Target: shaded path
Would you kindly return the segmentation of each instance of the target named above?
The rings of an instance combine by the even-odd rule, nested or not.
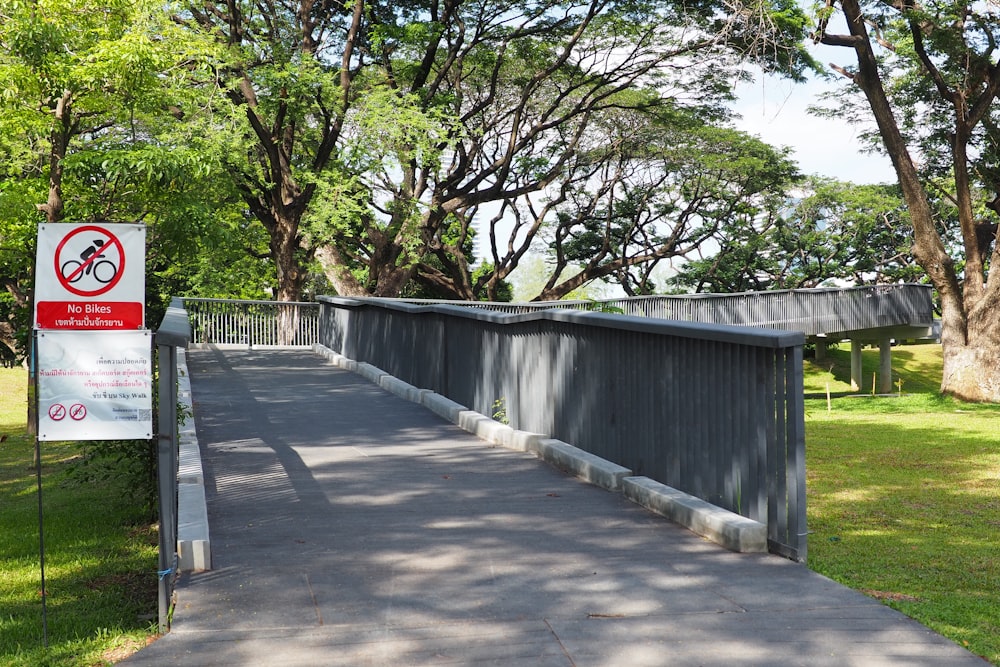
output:
[[[733,554],[612,494],[569,477],[528,455],[487,445],[417,405],[398,398],[306,351],[189,351],[198,434],[203,449],[215,571],[182,576],[172,632],[128,660],[129,665],[549,665],[604,666],[675,665],[984,665],[982,661],[895,611],[778,556]]]

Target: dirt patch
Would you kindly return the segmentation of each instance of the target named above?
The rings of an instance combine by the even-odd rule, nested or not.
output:
[[[880,591],[868,589],[860,589],[861,592],[880,601],[913,602],[918,602],[921,600],[916,597],[900,593],[885,591]]]
[[[127,658],[158,639],[160,635],[155,635],[140,639],[135,639],[127,638],[122,640],[121,644],[105,651],[101,655],[102,662],[92,667],[101,667],[108,664],[115,664]]]

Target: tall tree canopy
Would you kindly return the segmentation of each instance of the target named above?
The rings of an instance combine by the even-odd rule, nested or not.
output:
[[[806,288],[847,283],[857,285],[919,281],[923,275],[910,254],[911,236],[908,218],[897,185],[857,185],[814,177],[797,186],[797,195],[783,197],[781,202],[767,209],[767,214],[744,220],[734,219],[713,236],[713,242],[702,246],[712,252],[702,255],[701,248],[678,269],[670,284],[698,292],[735,292]]]
[[[339,293],[394,296],[413,280],[439,295],[463,298],[493,295],[534,241],[544,234],[576,236],[597,225],[566,206],[590,185],[610,187],[613,170],[637,172],[637,160],[653,157],[632,142],[618,141],[631,126],[642,133],[672,113],[693,127],[715,119],[744,58],[795,75],[811,64],[795,42],[804,21],[794,2],[740,4],[707,0],[690,4],[649,0],[536,1],[515,4],[499,0],[431,0],[400,4],[357,0],[351,5],[303,0],[287,3],[234,2],[191,2],[181,20],[225,44],[230,57],[218,74],[228,105],[216,107],[229,133],[217,135],[222,154],[249,210],[267,229],[282,300],[299,298],[309,263],[318,257]],[[602,251],[602,260],[588,264],[583,280],[616,273],[669,254],[661,233],[646,225],[642,249],[621,244],[627,225],[621,204],[590,198],[593,213],[617,212],[603,243],[620,249]],[[493,259],[486,270],[473,271],[471,252],[477,231],[487,242]],[[570,284],[548,286],[550,296],[574,289]]]
[[[5,293],[0,299],[0,358],[24,355],[29,316],[36,227],[38,222],[139,221],[147,223],[149,318],[163,311],[157,298],[199,280],[200,247],[208,243],[216,253],[226,243],[226,232],[246,223],[232,207],[232,189],[213,172],[215,161],[199,146],[196,123],[180,119],[204,117],[206,91],[210,94],[216,46],[185,29],[172,18],[169,5],[161,2],[88,0],[0,0],[0,281]],[[253,244],[251,239],[239,239],[240,247]]]
[[[847,77],[865,101],[896,172],[913,229],[913,254],[937,289],[941,299],[944,358],[943,391],[972,400],[1000,401],[1000,252],[997,242],[997,215],[1000,210],[1000,110],[996,101],[1000,88],[997,36],[1000,32],[1000,16],[994,4],[961,0],[902,1],[861,3],[856,0],[827,0],[814,38],[821,43],[853,50],[857,66],[833,66]],[[832,27],[831,19],[839,14],[847,24],[841,31]],[[949,243],[948,232],[957,228],[958,244]]]

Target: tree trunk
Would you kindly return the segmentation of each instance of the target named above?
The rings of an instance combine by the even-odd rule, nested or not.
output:
[[[370,296],[364,288],[346,266],[341,254],[334,246],[326,245],[317,249],[315,255],[320,264],[327,279],[333,286],[339,296],[352,297]]]
[[[66,91],[56,103],[54,114],[55,123],[50,136],[49,171],[49,190],[46,203],[38,205],[37,209],[45,214],[48,223],[62,222],[64,214],[64,202],[61,188],[64,170],[64,161],[74,129],[72,104],[73,100],[71,91]],[[36,403],[37,381],[33,366],[29,364],[30,369],[27,390],[27,430],[29,435],[33,436],[37,435],[37,414]],[[32,287],[30,293],[28,306],[33,318],[34,302],[34,291]],[[33,465],[39,466],[37,448]],[[32,274],[32,286],[35,280]]]
[[[271,255],[275,263],[277,278],[277,285],[276,300],[289,302],[300,300],[305,282],[306,273],[299,264],[296,254],[299,245],[296,240],[296,235],[291,227],[298,227],[282,220],[278,225],[283,228],[271,236]]]
[[[278,282],[276,296],[278,302],[296,302],[301,300],[306,277],[306,273],[300,265],[297,253],[299,249],[298,234],[298,218],[293,211],[283,211],[284,216],[273,218],[270,237],[271,255],[275,264]],[[298,308],[278,306],[277,344],[282,345],[293,345],[298,327]]]
[[[967,344],[949,344],[943,346],[943,368],[942,391],[960,398],[971,401],[1000,402],[1000,319],[997,315],[998,296],[994,290],[985,295],[969,318]]]
[[[981,256],[977,238],[964,233],[966,257],[972,262],[966,266],[963,284],[938,232],[928,198],[899,127],[882,83],[861,7],[857,0],[842,0],[841,5],[852,37],[849,42],[836,38],[825,43],[853,46],[858,58],[858,72],[854,79],[868,99],[885,147],[894,167],[909,211],[914,234],[912,253],[938,291],[942,307],[942,342],[944,366],[941,391],[965,400],[1000,402],[1000,322],[995,307],[1000,301],[1000,287],[995,283],[984,290]],[[964,143],[959,147],[957,134],[952,147],[956,174],[968,169]],[[956,186],[968,189],[970,180],[964,174],[956,180]],[[957,200],[968,208],[969,192],[958,192]],[[967,128],[961,128],[960,137],[972,136]],[[966,215],[963,223],[972,224],[971,216]]]

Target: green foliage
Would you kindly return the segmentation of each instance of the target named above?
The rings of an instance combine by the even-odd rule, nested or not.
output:
[[[24,354],[36,225],[46,218],[37,208],[48,200],[51,157],[59,152],[53,138],[64,133],[65,155],[59,162],[65,221],[145,222],[147,229],[147,324],[155,328],[169,296],[198,290],[212,280],[239,294],[250,280],[254,296],[259,295],[267,284],[267,269],[234,268],[223,276],[218,268],[254,264],[246,255],[247,248],[259,249],[258,237],[245,238],[238,232],[240,214],[231,183],[221,178],[218,156],[205,148],[203,116],[199,115],[198,94],[212,92],[206,85],[218,54],[213,45],[174,21],[170,5],[141,1],[136,3],[65,0],[31,3],[0,0],[0,118],[0,282],[8,296],[0,304],[0,341],[21,340],[15,353]],[[216,251],[215,258],[200,255]]]
[[[64,472],[68,482],[84,486],[109,487],[112,482],[125,483],[125,498],[136,508],[145,513],[145,520],[151,522],[155,520],[157,512],[157,487],[156,483],[157,453],[155,440],[130,440],[122,441],[77,442],[80,456],[68,464]]]
[[[495,400],[492,405],[492,419],[502,424],[509,425],[509,420],[507,412],[506,399],[502,397]]]
[[[338,5],[310,5],[308,12],[293,5],[203,7],[193,3],[186,26],[211,35],[230,51],[219,70],[219,86],[228,93],[212,100],[216,124],[206,134],[251,212],[267,231],[281,289],[294,292],[316,253],[330,263],[331,278],[346,291],[390,296],[413,291],[406,283],[414,279],[421,290],[459,298],[481,298],[483,290],[493,295],[543,229],[556,219],[552,207],[537,222],[520,224],[510,243],[483,232],[482,211],[498,206],[525,217],[556,189],[582,186],[592,165],[575,157],[603,144],[605,117],[682,107],[706,121],[723,120],[732,79],[744,76],[735,58],[744,57],[793,75],[809,64],[797,34],[805,18],[794,3],[684,3],[629,0],[568,9],[563,3],[548,0],[527,5],[457,3],[440,12],[415,5],[366,6],[358,19]],[[472,276],[470,245],[477,226],[482,240],[497,238],[492,255],[493,274]],[[600,261],[586,271],[611,274],[616,269]]]
[[[35,204],[40,198],[44,199],[46,184],[36,178],[0,181],[0,291],[0,362],[4,365],[19,363],[26,355],[28,337],[30,329],[30,314],[27,309],[27,297],[32,278],[32,266],[34,261],[37,213]]]
[[[708,257],[694,259],[680,267],[670,283],[697,292],[735,292],[815,287],[842,280],[856,285],[921,281],[923,273],[910,255],[911,234],[906,211],[896,186],[857,185],[813,178],[807,183],[801,196],[774,209],[769,217],[738,220],[720,227],[714,237],[719,250]]]
[[[512,300],[518,302],[527,302],[531,301],[544,291],[546,284],[552,276],[551,262],[543,255],[535,253],[525,256],[511,275],[512,291]],[[601,283],[596,281],[587,284],[568,293],[562,298],[570,300],[597,300],[605,298],[605,286]],[[564,270],[569,274],[580,271],[580,267],[571,265]],[[556,282],[564,275],[560,274],[555,276]]]
[[[838,68],[864,96],[879,131],[871,134],[892,159],[906,202],[913,231],[913,252],[941,297],[942,335],[950,368],[943,381],[943,390],[970,399],[1000,402],[1000,365],[994,364],[1000,321],[991,312],[1000,295],[1000,281],[996,277],[997,216],[1000,212],[1000,185],[997,148],[1000,137],[1000,70],[995,63],[1000,16],[990,4],[932,0],[920,3],[858,3],[853,0],[839,0],[843,18],[851,27],[852,38],[827,33],[829,25],[821,24],[815,38],[824,43],[843,46],[858,69]],[[844,102],[839,98],[828,114],[840,115]],[[862,97],[853,95],[856,109]]]
[[[557,262],[582,264],[595,273],[605,270],[631,295],[653,293],[655,286],[650,279],[657,260],[678,255],[691,256],[710,238],[720,242],[735,232],[750,230],[775,216],[784,199],[784,192],[798,177],[797,170],[784,151],[776,150],[746,134],[709,125],[691,114],[672,112],[617,125],[607,148],[592,176],[575,184],[567,203],[559,208],[559,218],[551,248]],[[732,245],[743,250],[741,242]]]

